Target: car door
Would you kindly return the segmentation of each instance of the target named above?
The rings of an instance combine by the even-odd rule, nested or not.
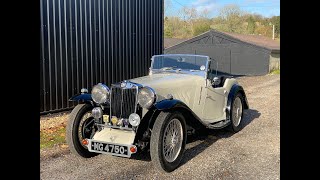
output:
[[[215,87],[212,85],[212,81],[211,81],[216,75],[217,77],[217,64],[212,60],[209,64],[209,69],[208,73],[206,86],[205,90],[205,94],[203,110],[202,114],[205,121],[209,123],[218,122],[216,121],[224,120],[226,116],[225,110],[227,98],[226,95],[227,92],[223,86]]]
[[[226,119],[225,118],[226,96],[225,95],[226,92],[224,87],[219,87],[215,88],[210,84],[205,88],[206,90],[206,94],[204,106],[202,115],[203,113],[204,120],[210,123],[211,123]]]

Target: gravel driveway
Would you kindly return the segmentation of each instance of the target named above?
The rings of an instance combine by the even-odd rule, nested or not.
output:
[[[40,173],[41,179],[279,179],[280,173],[280,75],[267,75],[265,76],[245,77],[239,78],[240,83],[245,89],[250,107],[250,109],[245,111],[244,120],[246,125],[240,132],[233,134],[224,130],[213,130],[197,137],[189,137],[186,151],[180,167],[171,173],[161,173],[154,169],[148,153],[141,154],[131,159],[101,155],[88,159],[83,159],[72,154],[67,150],[57,153],[53,156],[49,155],[41,155],[40,162]]]

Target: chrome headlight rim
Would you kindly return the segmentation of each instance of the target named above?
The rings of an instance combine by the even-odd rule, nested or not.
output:
[[[96,119],[100,119],[103,115],[103,111],[101,107],[95,107],[92,109],[92,113],[91,113],[93,118]]]
[[[110,89],[105,84],[99,83],[93,87],[91,91],[92,100],[96,103],[98,104],[102,104],[106,103],[109,99],[110,95]]]
[[[155,90],[148,86],[146,86],[142,87],[140,90],[139,88],[138,97],[138,103],[142,108],[146,108],[148,109],[156,102],[157,96]],[[146,90],[152,93],[151,94],[152,96],[150,98],[148,103],[142,103],[141,100],[141,92],[143,91]]]
[[[130,114],[130,115],[128,119],[129,123],[134,127],[140,126],[138,125],[141,123],[141,119],[139,115],[135,113],[134,113]]]

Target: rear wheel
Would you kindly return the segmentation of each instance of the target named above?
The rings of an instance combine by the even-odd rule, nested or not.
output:
[[[177,112],[161,112],[157,118],[155,122],[152,130],[150,146],[150,153],[152,161],[154,165],[157,169],[166,171],[167,172],[171,172],[179,166],[181,160],[185,149],[186,139],[186,124],[185,119],[181,113]]]
[[[94,124],[94,119],[91,115],[92,106],[88,104],[79,104],[74,108],[69,116],[68,125],[67,123],[66,140],[68,145],[71,152],[82,157],[88,158],[91,157],[98,155],[97,153],[89,152],[87,146],[86,146],[82,144],[82,140],[88,138],[92,138],[97,129]]]
[[[229,126],[229,129],[234,132],[236,132],[240,131],[243,126],[243,120],[242,122],[243,116],[243,111],[244,107],[243,98],[242,94],[239,91],[234,98],[231,105],[230,109],[231,109],[230,113],[230,117],[231,123]]]

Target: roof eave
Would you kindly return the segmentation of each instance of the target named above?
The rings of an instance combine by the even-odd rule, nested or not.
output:
[[[271,49],[271,53],[275,53],[280,54],[280,49]]]

